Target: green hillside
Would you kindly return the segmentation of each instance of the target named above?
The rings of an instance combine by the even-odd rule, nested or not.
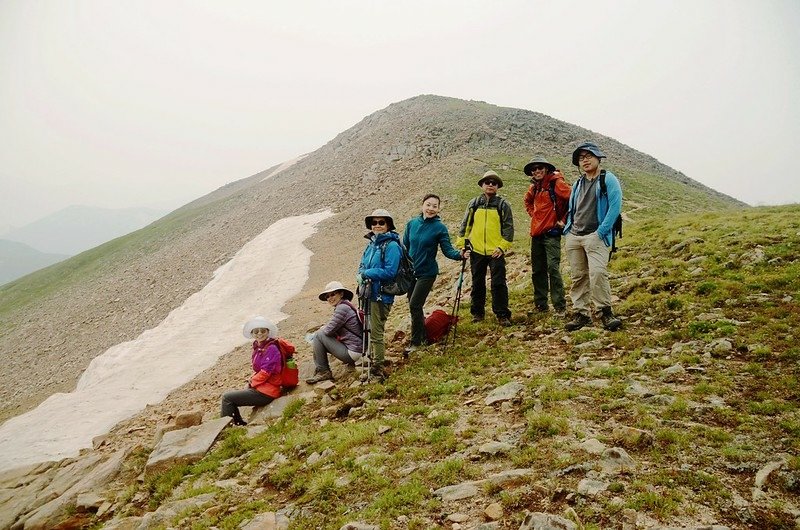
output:
[[[730,528],[795,528],[794,502],[800,487],[800,352],[796,332],[800,319],[800,205],[663,216],[657,208],[630,221],[611,266],[613,293],[619,296],[618,310],[625,322],[622,332],[610,333],[595,327],[567,335],[560,319],[532,313],[524,217],[516,221],[521,233],[509,258],[511,306],[517,324],[508,330],[490,323],[472,324],[468,318],[468,298],[462,307],[457,344],[446,349],[430,346],[403,363],[398,343],[389,348],[395,362],[387,383],[349,389],[345,379],[330,394],[333,405],[297,402],[263,432],[249,435],[246,428],[229,428],[215,451],[198,464],[178,467],[129,486],[124,514],[135,515],[176,499],[216,492],[215,509],[182,512],[170,524],[187,528],[235,528],[258,513],[285,510],[294,529],[340,529],[347,521],[361,521],[387,528],[451,528],[447,514],[460,513],[481,521],[483,509],[496,502],[502,509],[502,528],[518,528],[528,510],[562,515],[586,529],[614,528],[633,511],[641,521],[678,526],[710,520]],[[606,489],[601,494],[575,494],[582,480],[594,476],[597,457],[580,448],[586,438],[625,449],[638,466],[606,479]],[[461,501],[443,501],[431,492],[446,486],[478,480],[512,469],[527,469],[529,474],[508,482],[483,482],[474,496]],[[508,406],[485,406],[482,401],[492,390],[513,380],[523,384],[522,396]],[[755,472],[776,459],[783,462],[764,487],[762,500],[751,501]],[[455,270],[451,264],[431,298],[445,303]],[[389,337],[405,318],[406,305],[398,303],[389,323]],[[479,451],[485,443],[499,440],[513,447],[494,455]],[[149,450],[144,449],[131,461],[130,478],[140,472]],[[507,196],[522,190],[522,180],[506,172]],[[462,202],[479,188],[459,186],[452,191]],[[248,487],[236,490],[218,485],[226,478]]]

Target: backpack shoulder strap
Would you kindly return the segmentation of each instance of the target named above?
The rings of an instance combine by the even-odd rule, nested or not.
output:
[[[296,350],[295,346],[287,340],[282,338],[276,338],[275,342],[280,352],[283,359],[287,358],[292,357]]]
[[[606,196],[607,196],[607,188],[605,180],[606,175],[606,171],[604,169],[600,171],[599,181],[601,193],[602,194]]]
[[[550,198],[553,205],[553,209],[556,210],[557,198],[556,199],[555,188],[556,183],[555,179],[551,179],[549,183],[549,190],[548,188]]]
[[[351,302],[347,300],[342,300],[345,304],[349,306],[354,312],[355,313],[358,320],[363,323],[362,320],[362,316],[357,307]]]

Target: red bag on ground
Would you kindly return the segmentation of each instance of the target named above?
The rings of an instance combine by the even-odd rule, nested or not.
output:
[[[447,336],[452,325],[458,320],[458,316],[451,316],[441,309],[437,309],[432,312],[425,320],[424,324],[427,337],[427,342],[430,344],[434,344]]]

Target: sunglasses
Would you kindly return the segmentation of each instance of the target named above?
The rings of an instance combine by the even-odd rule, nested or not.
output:
[[[254,335],[264,334],[268,333],[269,330],[265,328],[256,328],[251,331],[251,334]]]
[[[499,184],[499,182],[490,180],[487,180],[483,182],[485,183],[483,184],[493,186],[498,186]]]
[[[328,300],[337,294],[337,291],[333,291],[335,292],[328,293],[326,294],[325,299]]]
[[[532,167],[531,171],[535,171],[542,170],[546,169],[545,166],[535,166],[533,167]]]
[[[378,220],[374,219],[371,221],[371,225],[374,226],[384,226],[386,225],[386,221],[384,220]]]

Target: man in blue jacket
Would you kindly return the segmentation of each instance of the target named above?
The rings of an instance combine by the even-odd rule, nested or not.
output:
[[[564,326],[567,331],[574,331],[591,324],[591,302],[599,315],[604,328],[610,331],[618,330],[623,323],[613,314],[611,306],[611,293],[607,265],[612,245],[612,232],[614,223],[621,211],[622,193],[619,180],[612,172],[600,169],[601,160],[605,155],[596,144],[587,142],[577,146],[572,155],[572,163],[580,168],[582,175],[573,187],[570,195],[567,222],[564,228],[565,237],[565,248],[571,271],[572,281],[570,293],[575,313],[574,318]]]

